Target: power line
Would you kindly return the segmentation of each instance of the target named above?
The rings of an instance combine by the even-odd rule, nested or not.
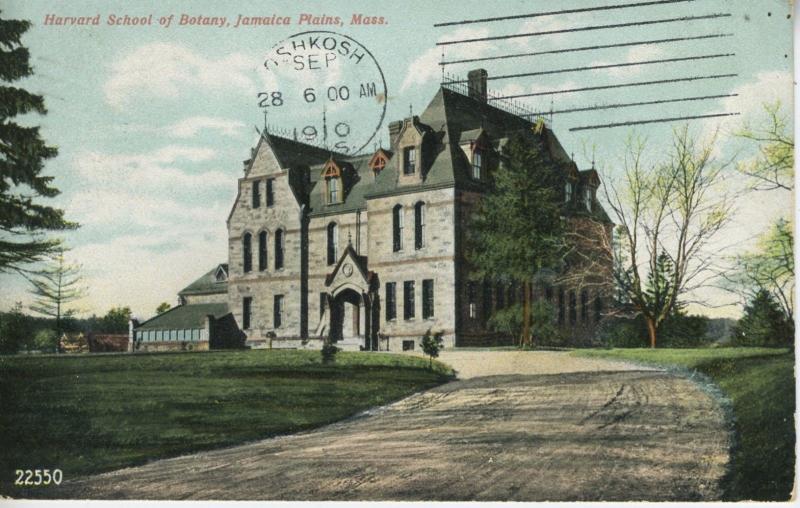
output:
[[[655,84],[660,84],[693,81],[711,79],[718,79],[738,76],[738,74],[720,74],[718,75],[698,76],[661,80],[638,82],[609,85],[586,87],[570,89],[545,91],[546,92],[537,92],[497,97],[490,97],[486,100],[504,100],[525,97],[559,94],[586,91],[609,89],[629,87],[643,86]]]
[[[548,16],[563,14],[568,14],[608,10],[634,8],[655,5],[692,2],[696,0],[656,0],[645,2],[611,5],[593,7],[540,12],[536,13],[485,18],[470,20],[437,23],[432,26],[439,27],[490,22]]]
[[[505,75],[491,76],[486,79],[491,80],[496,80],[543,75],[547,75],[594,70],[614,68],[677,62],[719,58],[735,56],[734,52],[725,54],[699,55],[694,56],[640,61],[636,62],[626,62],[614,64],[608,64],[559,69],[544,71],[540,71]],[[468,82],[468,80],[460,81],[461,82]]]
[[[445,61],[440,62],[440,66],[483,61],[488,61],[533,56],[574,52],[613,48],[666,43],[684,41],[729,37],[735,35],[731,33],[713,34],[697,36],[683,37],[631,42],[589,46],[543,51],[494,56],[490,57],[473,58]]]
[[[436,45],[441,46],[468,43],[517,38],[584,31],[599,30],[637,26],[682,22],[730,17],[731,13],[716,13],[712,14],[699,16],[688,16],[677,18],[672,18],[605,25],[595,25],[566,29],[552,30],[519,34],[515,34],[449,41],[437,42]]]
[[[665,104],[670,103],[707,100],[722,98],[738,97],[738,94],[727,94],[689,97],[648,101],[625,103],[620,103],[604,105],[598,105],[586,107],[573,108],[544,112],[535,112],[525,116],[541,116],[549,114],[560,114],[590,111],[631,107],[649,105]]]
[[[614,123],[593,125],[569,128],[570,131],[576,131],[596,129],[611,128],[635,125],[669,122],[687,120],[734,116],[741,115],[737,112],[735,113],[725,113],[701,115],[688,116],[643,120]]]

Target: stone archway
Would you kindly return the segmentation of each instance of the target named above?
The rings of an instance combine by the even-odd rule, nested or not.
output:
[[[363,295],[350,288],[344,288],[331,299],[330,318],[329,330],[331,339],[336,342],[347,343],[355,342],[358,339],[363,339],[366,328],[363,319],[366,313],[363,307]]]

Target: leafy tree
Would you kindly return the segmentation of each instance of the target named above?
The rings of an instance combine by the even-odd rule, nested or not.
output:
[[[171,309],[171,305],[170,304],[166,302],[161,302],[156,309],[156,314],[159,315]]]
[[[733,331],[733,340],[734,344],[742,346],[789,346],[793,344],[794,330],[793,321],[787,320],[771,293],[765,290],[759,290],[745,307],[743,316],[736,324]]]
[[[667,317],[674,313],[681,296],[708,285],[713,262],[719,258],[719,253],[707,251],[709,241],[730,221],[732,203],[727,194],[719,190],[727,165],[716,161],[713,156],[716,136],[708,144],[697,143],[687,127],[674,131],[672,149],[667,159],[648,168],[644,160],[644,143],[640,141],[629,142],[623,165],[624,177],[620,183],[606,178],[605,195],[621,235],[619,247],[626,253],[616,266],[614,277],[629,306],[645,319],[651,348],[657,346],[659,329]]]
[[[59,348],[59,340],[61,336],[51,329],[41,329],[34,335],[34,345],[37,350],[44,352],[56,352]]]
[[[129,323],[132,313],[131,308],[126,306],[124,307],[112,307],[101,320],[102,330],[107,333],[124,333],[128,331]]]
[[[59,245],[57,240],[43,238],[40,232],[65,230],[75,228],[77,224],[64,220],[64,211],[37,203],[35,198],[52,198],[60,192],[52,186],[53,176],[42,176],[45,161],[57,155],[57,148],[48,145],[40,138],[39,127],[23,127],[11,120],[17,116],[31,113],[46,114],[43,97],[8,84],[33,74],[29,61],[29,51],[21,43],[21,37],[30,28],[30,22],[0,18],[0,123],[0,272],[26,272],[24,266],[29,263],[42,260],[46,255],[55,253]]]
[[[437,358],[441,349],[443,346],[443,333],[441,330],[431,335],[431,331],[430,327],[422,338],[421,345],[424,353],[429,356],[429,368],[432,368],[432,362],[433,358]]]
[[[59,248],[55,254],[51,255],[49,263],[45,266],[27,277],[33,287],[31,291],[34,296],[34,304],[30,305],[31,310],[45,316],[55,318],[55,332],[60,337],[63,331],[63,319],[72,313],[66,309],[66,305],[78,299],[84,295],[84,289],[81,285],[82,279],[79,265],[71,264],[66,261],[63,248]]]
[[[523,294],[520,340],[521,345],[531,345],[531,287],[535,278],[543,269],[557,267],[561,261],[564,250],[561,201],[560,197],[561,173],[548,154],[541,137],[534,134],[517,134],[511,136],[503,151],[500,165],[494,173],[491,186],[479,204],[467,236],[467,256],[472,268],[472,276],[477,280],[489,279],[503,283],[522,282]]]

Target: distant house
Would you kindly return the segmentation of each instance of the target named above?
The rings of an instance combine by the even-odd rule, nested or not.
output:
[[[219,264],[178,293],[179,305],[142,323],[132,321],[131,325],[129,350],[138,351],[201,350],[237,347],[243,344],[243,335],[239,330],[228,308],[227,299],[227,264]]]
[[[125,334],[106,334],[90,333],[88,337],[88,346],[90,352],[123,352],[128,350],[129,337]]]
[[[86,338],[83,333],[64,333],[60,338],[59,350],[68,353],[80,353],[89,351],[89,346]]]

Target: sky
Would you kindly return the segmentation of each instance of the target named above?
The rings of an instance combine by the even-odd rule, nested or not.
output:
[[[103,314],[112,306],[130,306],[139,318],[151,317],[160,301],[175,303],[178,291],[227,257],[226,218],[235,198],[237,179],[264,123],[264,110],[258,107],[258,93],[278,88],[295,94],[304,83],[278,79],[264,70],[262,63],[278,43],[306,30],[330,30],[349,37],[371,52],[370,74],[378,67],[385,80],[385,107],[348,108],[331,105],[327,115],[347,115],[355,133],[376,133],[366,147],[388,146],[387,122],[421,112],[436,92],[443,75],[439,62],[621,43],[726,34],[730,36],[499,59],[447,65],[446,73],[461,77],[479,65],[489,71],[489,90],[498,96],[544,93],[515,100],[532,111],[554,111],[591,106],[719,95],[737,96],[552,115],[551,127],[582,170],[591,167],[592,157],[603,178],[618,174],[626,139],[633,134],[647,139],[647,156],[654,161],[668,153],[673,129],[682,122],[666,122],[614,128],[570,130],[579,127],[674,117],[736,113],[740,115],[693,120],[689,125],[695,138],[703,139],[719,128],[718,155],[750,158],[752,147],[730,135],[746,120],[758,121],[763,103],[781,100],[787,112],[792,111],[792,14],[787,0],[693,0],[640,7],[542,16],[436,27],[437,23],[629,3],[642,0],[461,1],[235,2],[63,2],[6,0],[1,16],[29,20],[34,24],[22,41],[30,50],[35,74],[17,84],[44,96],[49,114],[22,117],[20,123],[41,126],[43,139],[59,148],[59,155],[47,162],[45,172],[54,176],[61,195],[51,201],[82,227],[61,236],[71,249],[68,256],[82,266],[87,293],[73,308],[81,314]],[[784,192],[752,193],[739,200],[734,220],[712,246],[725,256],[747,249],[774,218],[792,213],[792,196]],[[322,115],[317,109],[285,107],[268,112],[269,129],[284,129]],[[30,299],[27,283],[16,275],[0,275],[0,310]],[[701,296],[714,307],[693,310],[715,316],[737,316],[739,309],[731,295],[709,290]],[[289,26],[233,26],[238,16],[290,16]],[[45,25],[48,16],[100,16],[100,26]],[[226,17],[231,26],[178,26],[180,15]],[[570,89],[732,74],[728,77],[562,93]],[[152,16],[152,26],[110,26],[108,16]],[[565,30],[715,14],[728,16],[590,30]],[[340,17],[336,25],[297,24],[302,15]],[[382,25],[351,25],[353,15],[384,17]],[[440,46],[436,43],[519,34],[541,34]],[[346,70],[323,78],[324,86],[353,78]],[[726,184],[737,189],[746,184],[732,172]],[[175,15],[169,27],[159,26],[159,17]],[[554,73],[549,71],[599,66],[605,68]],[[529,74],[492,80],[492,76]],[[644,65],[609,66],[654,61]]]

